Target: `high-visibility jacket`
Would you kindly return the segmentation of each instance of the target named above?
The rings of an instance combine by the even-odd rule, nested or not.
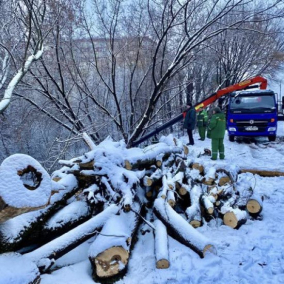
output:
[[[208,128],[208,132],[210,132],[210,138],[214,139],[215,138],[224,138],[225,134],[226,127],[226,123],[225,114],[221,112],[220,113],[216,113],[212,115]]]
[[[197,126],[200,127],[206,127],[207,125],[208,119],[208,115],[206,110],[203,110],[199,112],[197,116]]]

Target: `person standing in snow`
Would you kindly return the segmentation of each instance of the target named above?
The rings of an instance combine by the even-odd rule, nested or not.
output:
[[[189,143],[186,145],[194,145],[193,133],[194,127],[195,129],[196,119],[196,111],[194,107],[193,108],[192,103],[188,103],[187,106],[187,108],[185,112],[185,115],[183,127],[187,130],[188,137],[189,139]]]
[[[198,140],[204,141],[205,139],[206,134],[206,130],[208,119],[208,115],[206,109],[203,108],[205,107],[200,107],[200,111],[198,112],[197,119],[197,124],[198,130],[200,137],[200,139]]]
[[[219,152],[219,156],[220,160],[225,158],[224,140],[226,125],[225,115],[221,110],[219,107],[217,107],[213,109],[213,113],[209,123],[208,128],[207,137],[212,139],[211,140],[211,146],[212,154],[211,158],[212,160],[216,160]]]

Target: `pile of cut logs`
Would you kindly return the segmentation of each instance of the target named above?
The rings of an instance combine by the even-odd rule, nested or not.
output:
[[[210,160],[207,149],[195,156],[177,138],[170,142],[161,142],[140,150],[136,153],[117,142],[107,141],[97,146],[92,145],[92,150],[82,156],[66,161],[60,161],[62,168],[51,175],[50,198],[45,201],[45,205],[34,208],[18,208],[9,204],[11,199],[0,196],[0,253],[20,251],[27,259],[36,264],[40,272],[46,272],[52,268],[57,259],[88,239],[95,236],[94,241],[89,250],[89,258],[93,268],[93,279],[112,279],[125,273],[136,234],[152,232],[155,239],[156,268],[168,268],[170,265],[168,249],[168,234],[197,253],[202,259],[208,253],[216,253],[214,245],[198,231],[199,227],[215,218],[223,219],[223,224],[235,229],[239,228],[249,218],[257,218],[262,210],[262,199],[254,194],[251,179],[253,175],[249,170],[243,171],[220,168]],[[37,192],[40,185],[42,175],[41,170],[27,165],[16,172],[19,178],[24,175],[33,182],[26,182],[26,190]],[[30,251],[24,248],[31,248],[31,243],[35,247]],[[25,222],[20,223],[19,218],[25,218]],[[16,222],[17,232],[12,231]],[[37,274],[33,283],[40,279]]]

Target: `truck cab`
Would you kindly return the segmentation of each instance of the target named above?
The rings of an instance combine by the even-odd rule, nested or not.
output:
[[[277,129],[277,116],[278,108],[275,93],[270,90],[252,90],[248,91],[245,91],[230,93],[229,100],[227,107],[227,129],[230,141],[234,141],[235,136],[245,136],[249,137],[264,136],[268,137],[269,141],[275,141]]]

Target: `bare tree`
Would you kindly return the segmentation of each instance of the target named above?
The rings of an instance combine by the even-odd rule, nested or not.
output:
[[[23,0],[21,1],[12,1],[9,3],[0,3],[3,7],[4,11],[8,12],[9,17],[4,17],[4,19],[8,21],[2,24],[2,30],[5,32],[0,45],[3,56],[2,61],[2,71],[1,86],[4,91],[4,95],[0,103],[0,113],[2,113],[8,106],[11,101],[12,94],[15,88],[19,83],[31,67],[32,63],[40,58],[43,52],[43,42],[48,29],[44,24],[46,13],[46,1]],[[16,70],[12,73],[12,71],[9,67],[13,61],[13,66]],[[4,85],[8,79],[9,74],[11,78],[7,86]]]
[[[136,0],[131,2],[118,0],[103,1],[99,0],[92,0],[92,5],[88,4],[87,11],[82,3],[63,1],[58,5],[50,6],[56,22],[48,39],[49,48],[42,59],[36,65],[37,69],[30,70],[30,76],[25,79],[26,86],[32,90],[30,96],[22,95],[37,108],[74,135],[78,136],[83,132],[87,132],[96,141],[100,141],[110,134],[117,139],[123,138],[128,146],[151,127],[178,112],[185,101],[183,95],[190,85],[194,87],[190,98],[195,101],[207,94],[208,90],[219,87],[216,81],[216,58],[224,59],[225,53],[214,41],[220,42],[220,38],[238,35],[244,37],[253,26],[256,32],[268,35],[263,40],[270,39],[270,44],[275,44],[269,29],[272,20],[283,15],[283,11],[280,0],[271,1],[258,8],[247,4],[254,2],[249,0],[227,1],[210,0],[198,1],[180,1],[176,0],[146,1]],[[234,41],[230,39],[227,54],[232,54]],[[281,47],[275,45],[275,49],[267,51],[267,59],[274,52]],[[256,74],[251,67],[245,71],[248,76]],[[272,61],[267,61],[262,67],[267,69]],[[236,75],[240,70],[240,63],[237,69],[231,72]]]

